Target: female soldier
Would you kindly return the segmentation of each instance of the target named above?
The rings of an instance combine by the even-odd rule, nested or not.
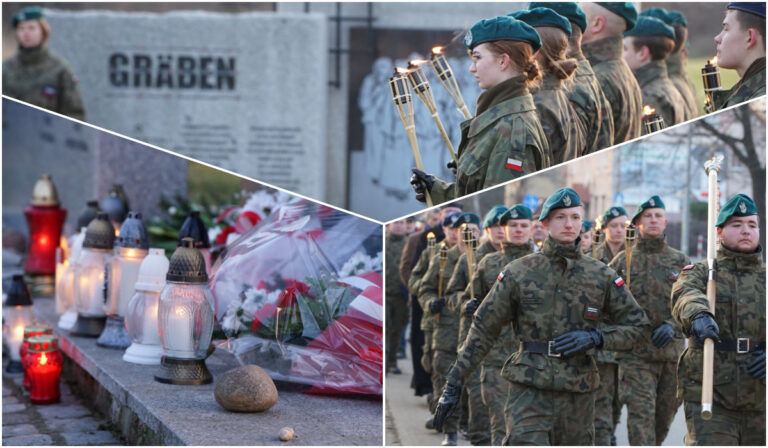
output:
[[[576,158],[585,153],[586,143],[586,130],[576,114],[567,97],[567,92],[564,82],[572,77],[578,64],[576,59],[566,59],[565,55],[572,30],[568,20],[550,9],[540,7],[516,12],[510,15],[535,28],[542,41],[542,48],[537,57],[537,61],[543,72],[543,79],[541,85],[532,91],[535,105],[543,128],[548,138],[550,150],[550,161],[552,165]]]
[[[542,46],[535,30],[526,24],[511,17],[501,16],[491,19],[485,19],[475,24],[465,36],[464,43],[470,50],[472,64],[470,68],[483,92],[478,98],[475,117],[461,123],[462,137],[459,147],[459,158],[455,182],[447,182],[414,168],[411,181],[417,200],[424,202],[428,190],[435,204],[443,202],[511,180],[549,166],[549,149],[546,137],[537,117],[533,100],[528,89],[540,76],[533,54]]]
[[[50,28],[44,18],[40,7],[26,7],[13,15],[11,23],[19,45],[16,55],[3,62],[3,94],[34,105],[84,121],[84,110],[76,79],[73,75],[66,61],[59,57],[50,54],[47,43],[51,33]]]

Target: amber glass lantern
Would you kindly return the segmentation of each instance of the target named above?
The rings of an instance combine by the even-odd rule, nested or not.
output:
[[[159,327],[163,353],[160,369],[155,376],[156,381],[165,383],[191,385],[207,384],[212,381],[212,377],[205,364],[205,359],[208,355],[213,330],[214,318],[212,304],[212,294],[207,283],[208,278],[203,257],[192,238],[183,238],[181,247],[178,247],[171,258],[165,286],[161,292],[158,315]]]
[[[201,217],[199,211],[192,211],[185,221],[180,229],[177,246],[181,246],[183,238],[191,237],[194,242],[194,247],[200,251],[204,258],[207,272],[211,271],[211,261],[210,244],[208,235],[208,231]]]
[[[146,229],[141,219],[141,213],[129,212],[128,216],[121,226],[118,236],[115,241],[113,255],[107,268],[108,276],[107,301],[103,307],[107,317],[105,328],[97,341],[98,345],[111,348],[126,349],[131,343],[131,338],[126,330],[124,320],[128,304],[134,293],[134,287],[138,277],[140,265],[147,254],[149,246],[149,241]]]
[[[24,361],[25,370],[29,377],[30,382],[29,397],[33,404],[51,404],[60,401],[60,380],[63,364],[63,358],[59,350],[58,337],[51,335],[35,336],[29,339],[29,349]]]
[[[59,245],[63,225],[67,214],[66,210],[60,208],[57,192],[49,174],[44,174],[36,183],[33,190],[33,196],[30,204],[24,211],[29,229],[29,253],[25,264],[24,271],[29,277],[31,288],[35,294],[46,295],[53,295],[54,277],[56,270],[56,249]]]
[[[158,311],[160,294],[166,283],[166,277],[169,267],[169,262],[165,255],[164,249],[151,248],[141,264],[137,281],[135,285],[135,293],[129,302],[125,318],[125,326],[131,338],[132,342],[123,356],[124,361],[138,364],[151,365],[161,364],[162,350],[158,322]]]
[[[106,297],[106,268],[110,260],[115,238],[115,233],[106,213],[100,212],[94,220],[88,225],[82,248],[75,266],[74,290],[78,316],[77,321],[70,333],[77,336],[98,337],[103,330],[106,317],[103,308]]]
[[[77,311],[75,297],[75,266],[78,260],[84,241],[87,228],[82,226],[79,233],[71,237],[70,244],[71,247],[66,267],[56,285],[56,310],[57,314],[61,314],[57,326],[62,329],[67,330],[72,329],[77,319]]]
[[[24,328],[35,323],[35,319],[31,295],[22,275],[13,275],[6,301],[3,306],[4,330],[4,340],[9,352],[10,361],[6,368],[6,372],[11,373],[21,373],[23,370],[19,353],[20,347],[23,341],[24,332]]]
[[[40,324],[38,325],[32,325],[24,327],[24,339],[19,350],[20,359],[23,361],[28,352],[29,342],[30,338],[43,335],[52,335],[52,328],[46,324]],[[24,389],[29,390],[30,388],[30,380],[25,368],[24,372],[23,385]]]

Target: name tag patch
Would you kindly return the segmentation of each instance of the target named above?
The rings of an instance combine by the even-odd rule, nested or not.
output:
[[[598,309],[594,307],[590,307],[588,306],[585,311],[584,314],[584,318],[586,319],[593,320],[597,320],[598,316]]]

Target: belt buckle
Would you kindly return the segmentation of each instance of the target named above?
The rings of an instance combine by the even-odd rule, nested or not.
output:
[[[750,350],[750,339],[748,338],[739,338],[737,339],[737,343],[736,352],[739,354],[744,354],[749,352]],[[742,347],[746,347],[747,348],[742,348]]]
[[[561,357],[561,354],[560,353],[556,353],[552,351],[552,347],[554,343],[555,342],[551,340],[549,341],[548,342],[548,356],[557,358]]]

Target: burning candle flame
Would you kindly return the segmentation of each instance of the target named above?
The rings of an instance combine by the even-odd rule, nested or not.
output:
[[[655,113],[656,110],[652,107],[648,105],[645,105],[643,109],[643,116],[649,116]]]
[[[442,54],[443,50],[443,47],[441,46],[436,46],[431,49],[432,54]]]
[[[18,338],[23,338],[24,332],[24,326],[18,326],[14,328],[14,332],[15,336],[20,337]]]
[[[708,64],[715,66],[717,65],[718,57],[716,56],[712,59],[708,60]]]
[[[42,355],[39,362],[41,366],[42,365],[46,365],[48,361],[48,359],[45,353],[40,354]]]

